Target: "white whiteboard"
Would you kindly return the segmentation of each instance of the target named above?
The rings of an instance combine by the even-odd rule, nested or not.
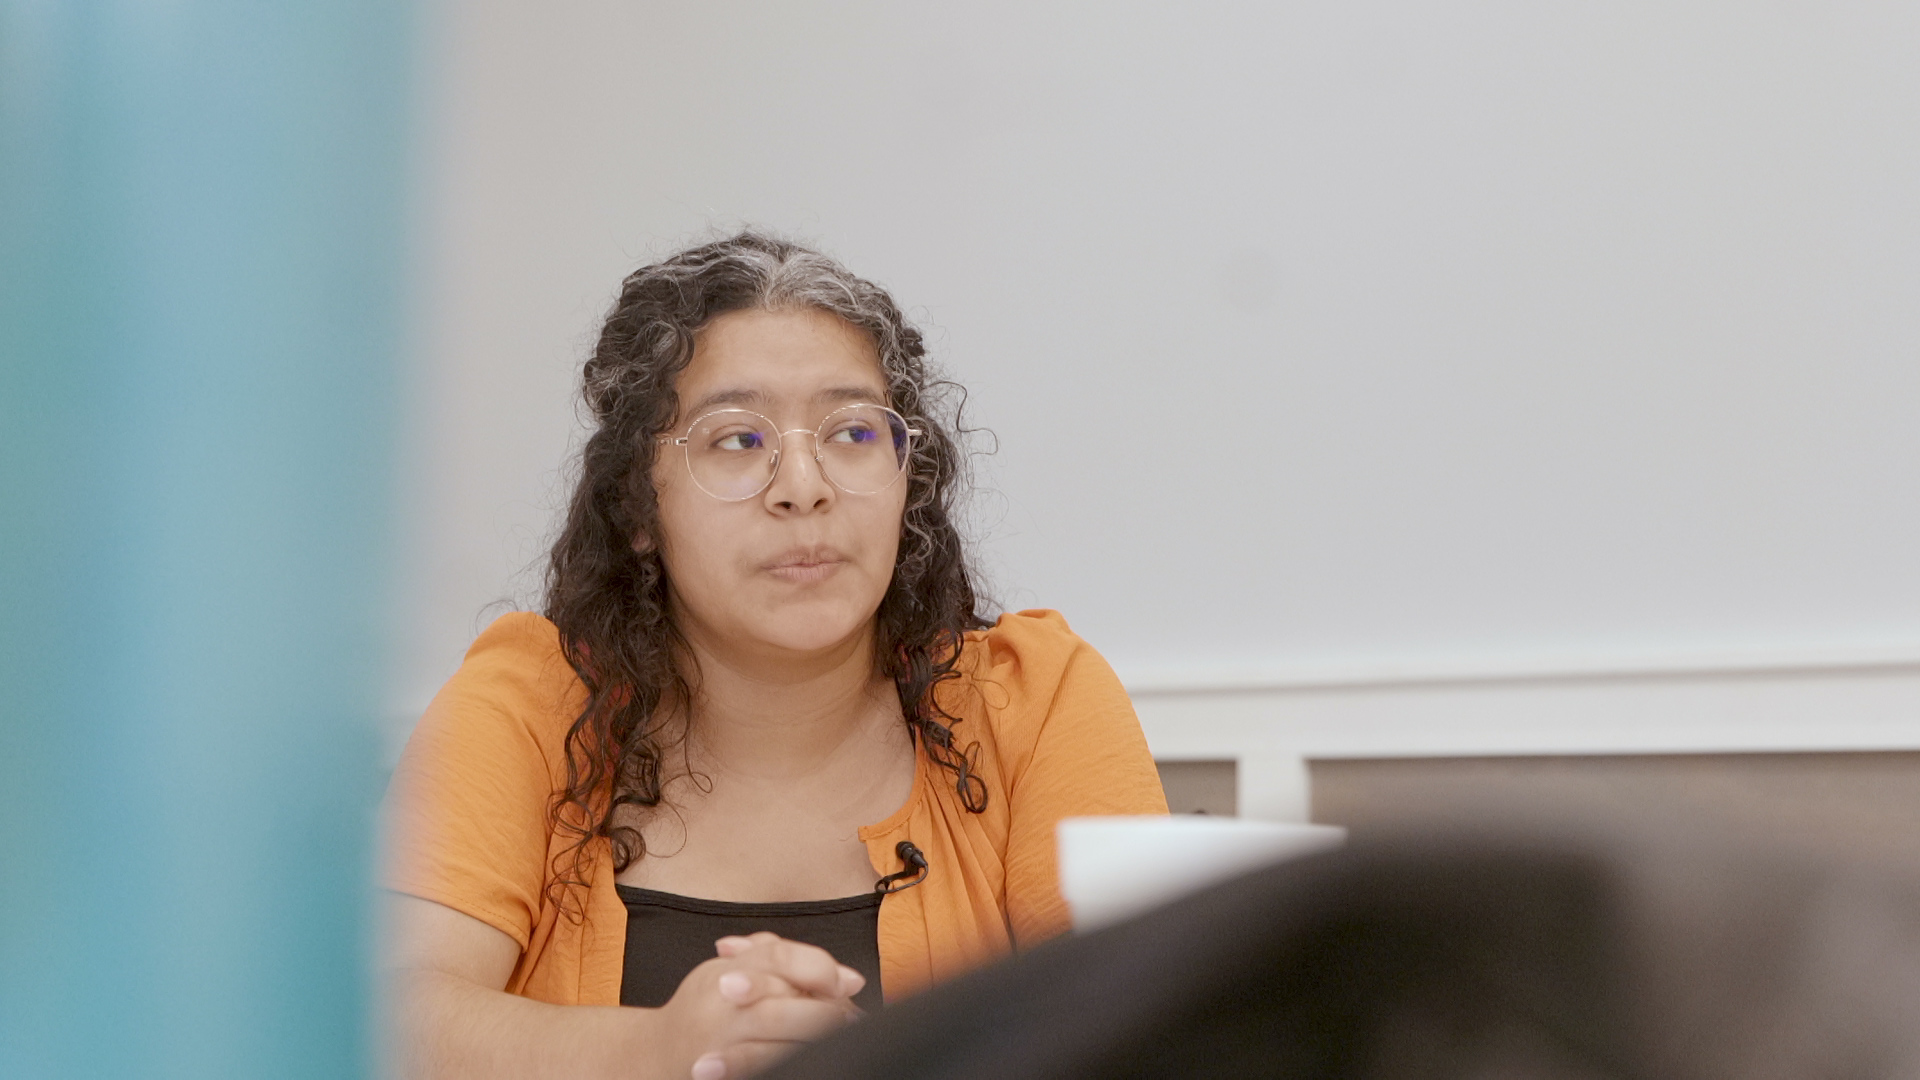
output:
[[[757,223],[817,241],[913,308],[1000,447],[985,467],[984,562],[1007,605],[1058,607],[1135,682],[1194,682],[1270,669],[1515,665],[1676,655],[1920,650],[1920,6],[1907,2],[1156,4],[523,4],[494,1],[438,9],[422,156],[419,369],[405,493],[407,548],[397,606],[396,712],[415,710],[453,667],[489,600],[536,595],[514,572],[539,558],[573,426],[572,380],[621,275],[713,227]]]

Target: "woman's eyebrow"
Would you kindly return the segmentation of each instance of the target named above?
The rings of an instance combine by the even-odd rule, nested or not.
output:
[[[687,411],[688,416],[697,416],[718,407],[741,406],[767,407],[773,400],[761,390],[744,388],[731,388],[716,391],[705,396]],[[859,386],[849,385],[823,389],[813,396],[814,403],[850,403],[854,402],[885,403],[886,395],[872,386]]]
[[[880,403],[886,401],[886,395],[871,386],[841,386],[820,391],[814,397],[815,403],[844,402],[865,402]]]
[[[764,406],[768,400],[767,395],[757,390],[740,388],[718,390],[705,396],[687,411],[688,415],[696,416],[718,406],[728,406],[747,405]]]

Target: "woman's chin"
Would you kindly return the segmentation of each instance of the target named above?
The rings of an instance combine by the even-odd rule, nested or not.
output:
[[[843,611],[817,612],[793,611],[789,610],[764,620],[755,627],[755,635],[766,645],[782,651],[805,655],[819,654],[844,647],[865,634],[872,623],[873,613],[852,613]]]

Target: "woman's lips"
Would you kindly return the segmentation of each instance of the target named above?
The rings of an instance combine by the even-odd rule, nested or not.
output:
[[[796,584],[808,584],[822,581],[831,576],[844,564],[844,560],[831,558],[820,558],[803,560],[785,560],[767,567],[767,572],[784,581]]]

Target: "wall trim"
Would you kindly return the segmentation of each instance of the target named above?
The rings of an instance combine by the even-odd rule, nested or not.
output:
[[[1346,667],[1136,671],[1125,679],[1155,755],[1168,760],[1279,754],[1326,757],[1920,750],[1920,645],[1845,650],[1650,656],[1525,661],[1355,665]]]
[[[1743,650],[1449,658],[1388,661],[1327,662],[1312,664],[1237,664],[1128,667],[1120,673],[1130,694],[1174,693],[1415,684],[1581,680],[1670,676],[1711,676],[1757,672],[1814,672],[1920,668],[1920,642],[1881,645],[1787,650]]]

